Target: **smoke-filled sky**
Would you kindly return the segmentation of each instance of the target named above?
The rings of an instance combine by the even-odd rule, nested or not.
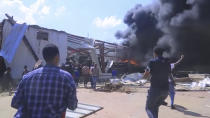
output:
[[[131,47],[131,57],[135,57],[133,58],[140,61],[144,61],[152,57],[152,49],[157,46],[158,47],[164,47],[167,51],[166,56],[173,57],[181,54],[185,54],[185,64],[190,66],[197,65],[203,65],[210,64],[210,6],[210,0],[157,0],[157,1],[147,6],[137,5],[128,11],[124,18],[124,22],[127,26],[127,28],[116,33],[116,37],[120,39],[124,39],[125,43]]]
[[[143,5],[146,5],[152,2],[154,0],[0,0],[0,20],[3,20],[5,17],[5,12],[11,15],[19,22],[25,22],[29,24],[36,24],[45,27],[65,31],[73,34],[87,37],[88,36],[91,38],[113,42],[117,42],[120,40],[116,40],[115,35],[116,30],[124,29],[126,25],[123,23],[123,19],[124,15],[128,10],[134,6],[139,3]]]

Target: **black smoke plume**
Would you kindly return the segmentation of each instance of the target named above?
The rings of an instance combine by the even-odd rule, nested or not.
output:
[[[166,48],[165,56],[172,57],[176,57],[181,54],[185,54],[184,65],[190,67],[197,65],[210,65],[210,0],[159,0],[148,6],[137,5],[126,13],[124,20],[124,22],[129,27],[124,31],[118,31],[115,36],[120,39],[124,39],[123,44],[130,47],[129,53],[129,57],[141,62],[145,62],[152,57],[152,51],[155,46]]]

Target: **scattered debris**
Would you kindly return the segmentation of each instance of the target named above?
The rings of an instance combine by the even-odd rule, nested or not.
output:
[[[143,80],[143,75],[140,73],[131,73],[133,74],[126,75],[122,77],[122,83],[125,84],[139,85],[143,85],[148,81],[144,79]]]
[[[210,108],[210,105],[206,105],[206,107]]]
[[[136,87],[141,86],[142,86],[148,81],[144,79],[143,80],[143,75],[140,73],[134,73],[126,75],[125,74],[119,79],[120,78],[116,79],[118,78],[114,79],[109,79],[109,80],[105,85],[105,86],[100,88],[100,89],[97,90],[101,91],[110,91],[108,92],[114,91],[125,92],[129,94],[129,93],[134,92],[136,91]]]
[[[189,78],[190,78],[194,81],[197,81],[204,80],[202,79],[210,76],[210,74],[188,74]]]
[[[66,112],[66,118],[83,118],[92,114],[98,111],[103,109],[103,107],[91,105],[86,104],[78,103],[78,105],[77,109],[73,111],[68,109]]]
[[[190,85],[191,89],[195,89],[198,90],[196,89],[202,90],[206,90],[206,87],[210,87],[210,80],[207,76],[207,78],[205,78],[202,80],[198,82],[192,82],[191,87]]]
[[[204,78],[204,79],[197,82],[185,83],[180,83],[176,85],[180,85],[177,87],[176,86],[176,90],[182,91],[195,90],[210,90],[209,86],[210,88],[210,78],[208,77]]]
[[[193,79],[188,77],[184,77],[182,78],[175,78],[175,82],[186,82],[184,83],[189,82],[193,82]]]

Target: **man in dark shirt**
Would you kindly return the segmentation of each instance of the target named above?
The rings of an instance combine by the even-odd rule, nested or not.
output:
[[[0,58],[0,86],[4,85],[2,84],[4,72],[6,71],[6,65],[4,61],[4,59],[1,55]]]
[[[168,96],[169,84],[168,79],[171,72],[170,63],[166,60],[168,59],[163,58],[162,53],[163,55],[163,49],[161,48],[155,48],[154,51],[154,59],[150,61],[144,75],[144,79],[146,76],[147,78],[150,73],[151,77],[151,81],[150,79],[151,85],[149,91],[148,89],[148,94],[146,104],[146,111],[148,115],[149,118],[158,118],[158,113],[159,107],[167,97]]]
[[[74,72],[74,68],[71,62],[70,63],[70,58],[67,58],[66,60],[66,64],[65,62],[63,69],[64,67],[64,71],[65,70],[71,74],[75,73]]]
[[[27,66],[25,64],[24,68],[24,72],[23,70],[22,76],[28,73],[29,71]]]
[[[2,87],[3,91],[8,90],[10,90],[12,88],[13,84],[13,80],[11,74],[11,68],[9,67],[8,66],[3,76],[2,83]]]
[[[15,114],[14,118],[61,118],[65,112],[67,108],[68,108],[72,110],[76,109],[78,101],[76,95],[76,86],[71,74],[59,68],[58,66],[60,58],[58,49],[55,45],[51,44],[50,44],[43,48],[43,56],[46,62],[45,66],[37,69],[24,75],[12,100],[11,106],[17,109],[18,109],[16,114]]]

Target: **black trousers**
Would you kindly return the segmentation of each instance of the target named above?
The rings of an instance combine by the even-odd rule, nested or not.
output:
[[[151,88],[148,90],[148,94],[146,104],[146,111],[149,118],[158,118],[159,106],[160,108],[160,106],[167,97],[168,95],[168,90],[163,90],[155,88]]]
[[[87,87],[87,84],[90,80],[90,75],[83,75],[84,79],[84,86]]]

